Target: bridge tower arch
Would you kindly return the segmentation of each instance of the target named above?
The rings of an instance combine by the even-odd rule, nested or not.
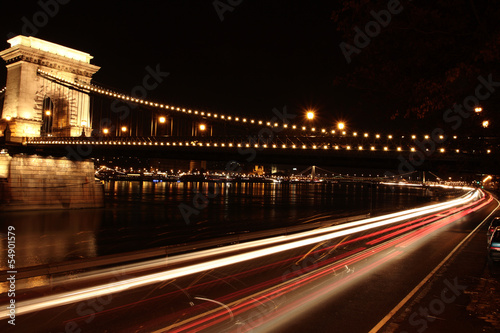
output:
[[[0,56],[7,63],[7,78],[3,109],[0,121],[0,130],[4,130],[8,123],[12,137],[62,136],[79,136],[83,133],[87,136],[91,134],[90,97],[86,92],[77,90],[73,87],[53,79],[54,76],[72,83],[89,84],[93,75],[101,68],[89,63],[92,58],[90,54],[33,37],[17,36],[8,40],[11,47],[1,52]]]

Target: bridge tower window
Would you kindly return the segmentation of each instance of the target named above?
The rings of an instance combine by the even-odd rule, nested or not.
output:
[[[53,132],[53,120],[55,115],[54,112],[55,111],[54,104],[50,97],[46,97],[43,101],[42,108],[42,119],[41,136],[51,136]]]

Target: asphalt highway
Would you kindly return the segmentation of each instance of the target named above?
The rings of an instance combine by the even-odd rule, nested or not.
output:
[[[474,190],[462,197],[448,202],[435,203],[424,207],[290,235],[271,238],[186,254],[158,261],[145,262],[93,272],[90,276],[80,276],[71,281],[59,281],[60,286],[51,292],[21,293],[17,301],[15,328],[7,323],[8,311],[0,311],[2,332],[255,332],[370,332],[385,331],[394,314],[401,310],[409,299],[425,286],[427,282],[468,237],[498,205],[497,200],[480,190]],[[451,278],[446,300],[451,298],[454,292],[461,292],[460,285]]]

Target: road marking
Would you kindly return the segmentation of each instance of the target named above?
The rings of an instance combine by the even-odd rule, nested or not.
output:
[[[483,224],[484,222],[488,220],[491,215],[499,208],[500,202],[496,198],[492,196],[495,201],[497,201],[497,205],[491,213],[466,237],[435,267],[406,297],[402,300],[376,325],[368,333],[376,333],[407,303],[420,289],[449,259]]]

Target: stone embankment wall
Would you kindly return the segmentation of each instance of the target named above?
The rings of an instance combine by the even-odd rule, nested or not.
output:
[[[72,161],[66,158],[59,158],[18,155],[12,157],[2,152],[0,156],[0,210],[22,210],[94,208],[103,206],[103,187],[101,183],[96,181],[94,177],[94,163],[90,161]]]

